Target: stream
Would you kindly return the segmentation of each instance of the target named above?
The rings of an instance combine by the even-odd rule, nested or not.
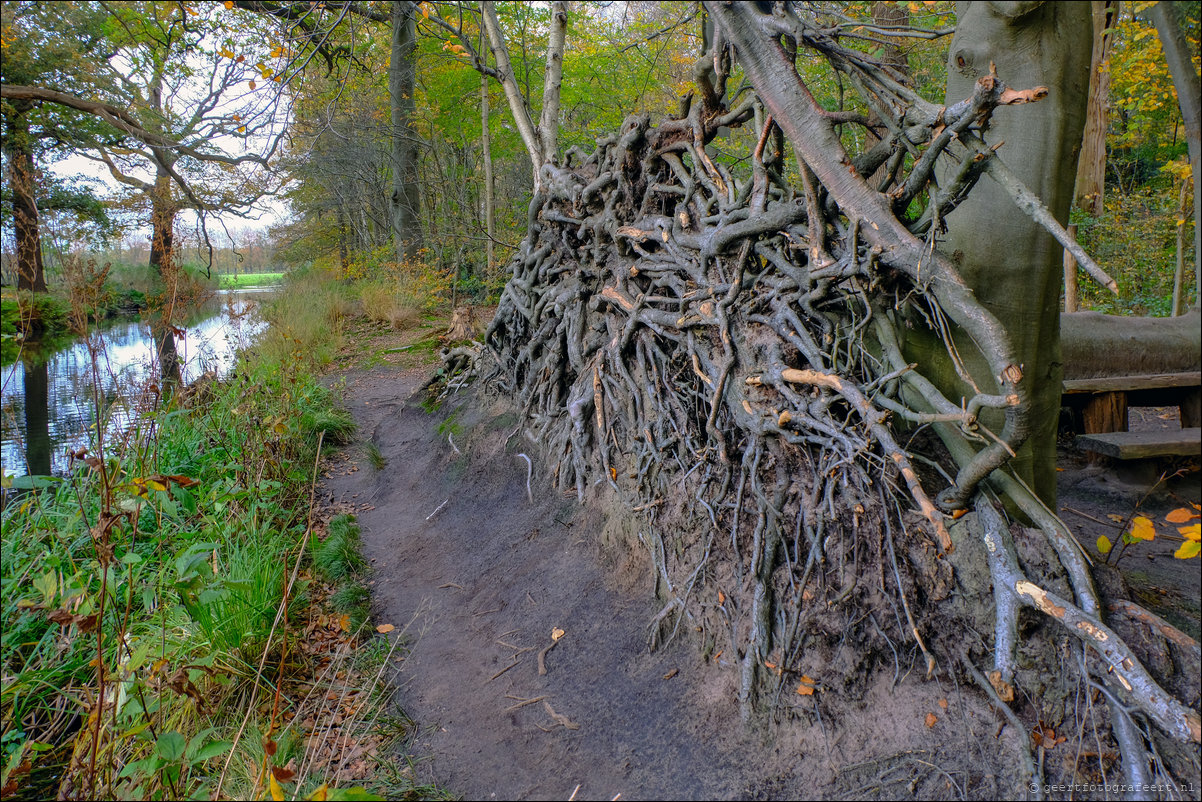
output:
[[[140,317],[102,324],[90,334],[36,361],[20,359],[3,367],[0,377],[0,466],[5,476],[62,474],[68,466],[67,449],[95,448],[95,432],[98,416],[108,439],[126,431],[152,396],[146,391],[158,378],[154,344],[147,325]],[[259,301],[277,288],[271,287],[218,291],[213,299],[193,315],[182,336],[176,336],[185,384],[210,371],[221,379],[235,366],[238,352],[248,346],[265,325],[257,313]]]

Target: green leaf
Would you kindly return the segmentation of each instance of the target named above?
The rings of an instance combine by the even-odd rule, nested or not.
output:
[[[220,740],[218,741],[212,741],[199,748],[192,759],[193,763],[204,761],[225,753],[233,746],[231,741]]]
[[[175,761],[180,759],[184,755],[187,744],[186,740],[183,735],[174,731],[161,734],[156,743],[156,753],[165,760],[170,761]]]
[[[11,482],[7,485],[14,489],[42,489],[62,482],[64,480],[60,477],[37,475],[12,476]]]
[[[1109,553],[1112,549],[1112,544],[1109,538],[1104,535],[1097,537],[1097,548],[1099,552],[1104,555]]]

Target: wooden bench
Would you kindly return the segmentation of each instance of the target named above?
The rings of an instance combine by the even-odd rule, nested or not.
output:
[[[1063,403],[1079,414],[1077,445],[1094,453],[1118,459],[1134,459],[1161,456],[1196,456],[1202,453],[1202,371],[1184,371],[1183,372],[1070,379],[1063,381]],[[1128,432],[1128,408],[1132,406],[1178,406],[1182,429],[1162,432]]]

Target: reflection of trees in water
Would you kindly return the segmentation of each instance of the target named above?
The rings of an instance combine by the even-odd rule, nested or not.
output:
[[[154,366],[154,345],[144,321],[120,323],[92,334],[93,345],[97,350],[97,377],[93,378],[93,364],[88,342],[79,341],[34,365],[20,362],[5,368],[2,409],[3,465],[8,474],[45,474],[66,469],[66,448],[94,447],[97,394],[101,403],[100,417],[107,443],[132,427],[143,413],[151,411],[146,388],[158,378]],[[233,367],[237,352],[248,345],[264,324],[252,312],[254,302],[230,298],[224,306],[213,304],[198,314],[185,336],[176,338],[180,354],[187,360],[183,367],[184,381],[191,381],[210,370],[221,377]]]

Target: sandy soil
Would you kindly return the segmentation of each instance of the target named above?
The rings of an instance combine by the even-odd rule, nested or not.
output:
[[[645,643],[646,624],[656,611],[648,568],[641,554],[614,544],[613,522],[552,490],[532,444],[513,436],[517,420],[501,410],[447,403],[434,414],[420,404],[428,370],[390,365],[345,374],[346,400],[360,425],[361,443],[332,458],[322,489],[328,506],[357,513],[372,574],[375,620],[408,627],[411,651],[395,679],[398,704],[413,721],[417,775],[467,799],[543,799],[858,798],[1022,798],[1015,736],[977,692],[942,677],[925,683],[917,661],[903,662],[896,678],[891,663],[857,700],[796,698],[792,721],[765,729],[744,727],[734,704],[735,670],[720,658],[707,663],[683,640],[651,654]],[[1063,516],[1089,544],[1114,514],[1127,515],[1138,501],[1140,477],[1116,477],[1070,460],[1063,475]],[[1158,542],[1126,555],[1119,564],[1141,580],[1166,617],[1197,620],[1197,564],[1187,567],[1171,558],[1172,545]],[[1165,494],[1144,502],[1140,513],[1163,516],[1177,501]],[[1171,487],[1197,500],[1197,474]],[[388,462],[379,470],[370,466],[368,440]],[[529,500],[524,451],[534,458]],[[565,633],[548,652],[556,628]]]

